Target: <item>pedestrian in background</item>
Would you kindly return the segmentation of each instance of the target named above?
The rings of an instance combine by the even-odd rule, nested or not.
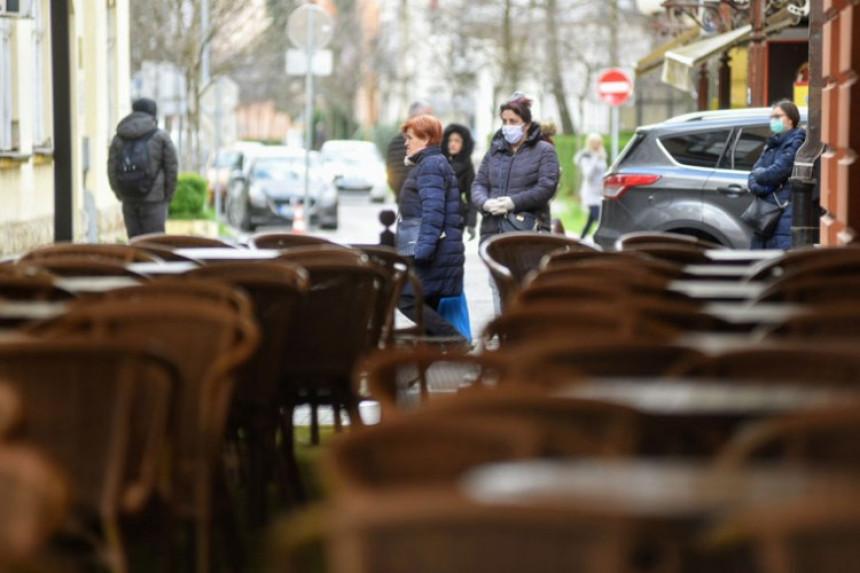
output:
[[[400,193],[403,185],[407,177],[411,166],[407,165],[405,161],[407,153],[405,138],[401,130],[391,140],[388,147],[386,157],[387,179],[389,186],[395,195],[396,200],[399,205],[400,202]],[[422,115],[432,115],[433,111],[428,103],[421,101],[415,101],[408,107],[409,119]]]
[[[450,124],[444,130],[441,144],[442,152],[448,159],[452,166],[457,179],[460,192],[461,206],[461,213],[463,218],[464,226],[470,241],[475,238],[477,219],[477,211],[471,202],[471,189],[475,176],[475,170],[471,158],[474,148],[474,141],[468,128],[459,124]]]
[[[481,242],[496,234],[512,230],[528,230],[549,231],[551,223],[549,204],[556,192],[560,175],[559,161],[552,140],[542,132],[540,123],[532,120],[531,100],[517,93],[499,107],[502,127],[494,134],[489,151],[485,155],[478,170],[472,189],[472,203],[482,214],[480,233]],[[501,312],[501,304],[496,283],[490,280],[496,314]]]
[[[141,98],[132,103],[132,112],[118,123],[116,134],[109,147],[108,174],[111,189],[122,203],[123,215],[128,238],[149,233],[164,233],[168,207],[174,195],[178,174],[178,157],[169,135],[157,126],[157,104],[153,99]]]
[[[764,236],[755,233],[751,241],[751,249],[789,249],[791,245],[791,229],[792,207],[790,200],[791,191],[788,181],[793,170],[796,153],[805,140],[806,134],[802,128],[798,128],[800,114],[796,105],[791,100],[782,100],[772,105],[770,126],[773,136],[768,138],[761,156],[753,166],[748,178],[748,189],[759,198],[767,202],[786,206],[772,234]]]
[[[579,193],[582,206],[588,209],[588,216],[585,226],[582,231],[580,237],[584,239],[589,233],[593,224],[599,221],[600,208],[602,199],[603,176],[607,167],[606,154],[602,136],[597,133],[590,133],[587,137],[585,148],[575,154],[574,161],[580,171],[581,181]]]
[[[462,231],[463,226],[460,211],[460,195],[454,171],[440,149],[442,126],[438,119],[429,115],[419,115],[408,120],[402,127],[406,145],[406,160],[412,167],[401,190],[400,209],[397,231],[397,249],[400,254],[411,258],[422,289],[423,300],[416,300],[416,294],[407,284],[397,306],[403,314],[415,321],[417,304],[423,304],[423,318],[426,335],[448,337],[455,343],[467,344],[467,340],[456,327],[437,312],[440,300],[446,297],[457,297],[462,293],[465,259]]]

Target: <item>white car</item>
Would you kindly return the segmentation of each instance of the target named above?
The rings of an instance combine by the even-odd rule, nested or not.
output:
[[[320,152],[320,160],[324,169],[333,179],[338,190],[347,191],[365,191],[369,192],[370,199],[375,202],[384,202],[390,194],[387,179],[385,163],[379,150],[373,142],[354,140],[328,140],[322,146]]]

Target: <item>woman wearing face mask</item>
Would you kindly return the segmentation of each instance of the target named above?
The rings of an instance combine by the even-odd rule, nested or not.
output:
[[[748,186],[751,192],[765,201],[772,203],[778,202],[786,206],[772,234],[767,236],[754,234],[751,243],[751,249],[787,249],[791,247],[791,229],[792,207],[790,201],[790,186],[788,182],[792,172],[796,153],[804,141],[806,134],[804,130],[797,127],[800,121],[800,114],[796,105],[788,100],[782,100],[772,106],[770,126],[774,135],[767,139],[764,151],[753,167],[748,179]]]
[[[405,286],[398,304],[400,311],[412,320],[416,319],[416,305],[423,304],[423,318],[426,335],[449,338],[451,343],[467,345],[467,341],[457,328],[438,313],[440,299],[448,297],[458,297],[462,294],[465,257],[462,236],[463,223],[460,211],[460,192],[453,169],[441,151],[442,126],[439,120],[429,115],[419,115],[408,120],[402,127],[407,149],[406,162],[412,166],[401,189],[399,218],[397,236],[397,249],[400,254],[411,258],[422,289],[423,300],[416,300],[415,294],[409,285]]]
[[[542,133],[539,122],[532,122],[531,100],[521,96],[510,100],[500,106],[501,129],[494,135],[490,149],[483,158],[472,188],[472,203],[483,215],[480,232],[482,242],[488,237],[500,232],[500,219],[510,212],[531,214],[538,219],[538,230],[549,230],[551,221],[549,203],[556,191],[560,173],[558,158],[551,140]]]

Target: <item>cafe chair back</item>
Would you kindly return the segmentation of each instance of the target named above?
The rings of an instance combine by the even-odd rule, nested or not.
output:
[[[131,245],[142,244],[153,244],[162,245],[169,249],[190,248],[229,248],[237,246],[217,238],[186,234],[151,233],[137,236],[128,241]]]
[[[35,263],[40,263],[68,257],[110,261],[118,263],[149,262],[155,262],[161,259],[133,246],[117,244],[85,243],[56,243],[35,248],[21,257],[18,262]]]
[[[331,245],[335,243],[326,238],[318,236],[303,234],[297,234],[289,232],[267,232],[256,234],[250,237],[247,242],[250,249],[285,249],[302,246],[319,245]]]
[[[0,275],[0,298],[9,301],[67,301],[75,298],[74,294],[55,284],[53,279],[48,275],[26,276]]]
[[[689,235],[669,232],[653,231],[637,231],[624,234],[616,240],[616,250],[627,250],[634,245],[646,244],[649,245],[673,245],[692,246],[701,249],[721,249],[725,247],[717,243]]]
[[[23,413],[22,401],[20,396],[13,386],[7,383],[0,381],[0,443],[4,442],[18,429],[22,419]]]

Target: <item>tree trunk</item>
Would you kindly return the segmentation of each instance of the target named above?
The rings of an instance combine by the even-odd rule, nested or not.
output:
[[[575,132],[569,108],[561,70],[556,21],[557,9],[556,0],[547,0],[546,7],[547,47],[548,65],[552,90],[559,113],[562,133],[571,134]]]

